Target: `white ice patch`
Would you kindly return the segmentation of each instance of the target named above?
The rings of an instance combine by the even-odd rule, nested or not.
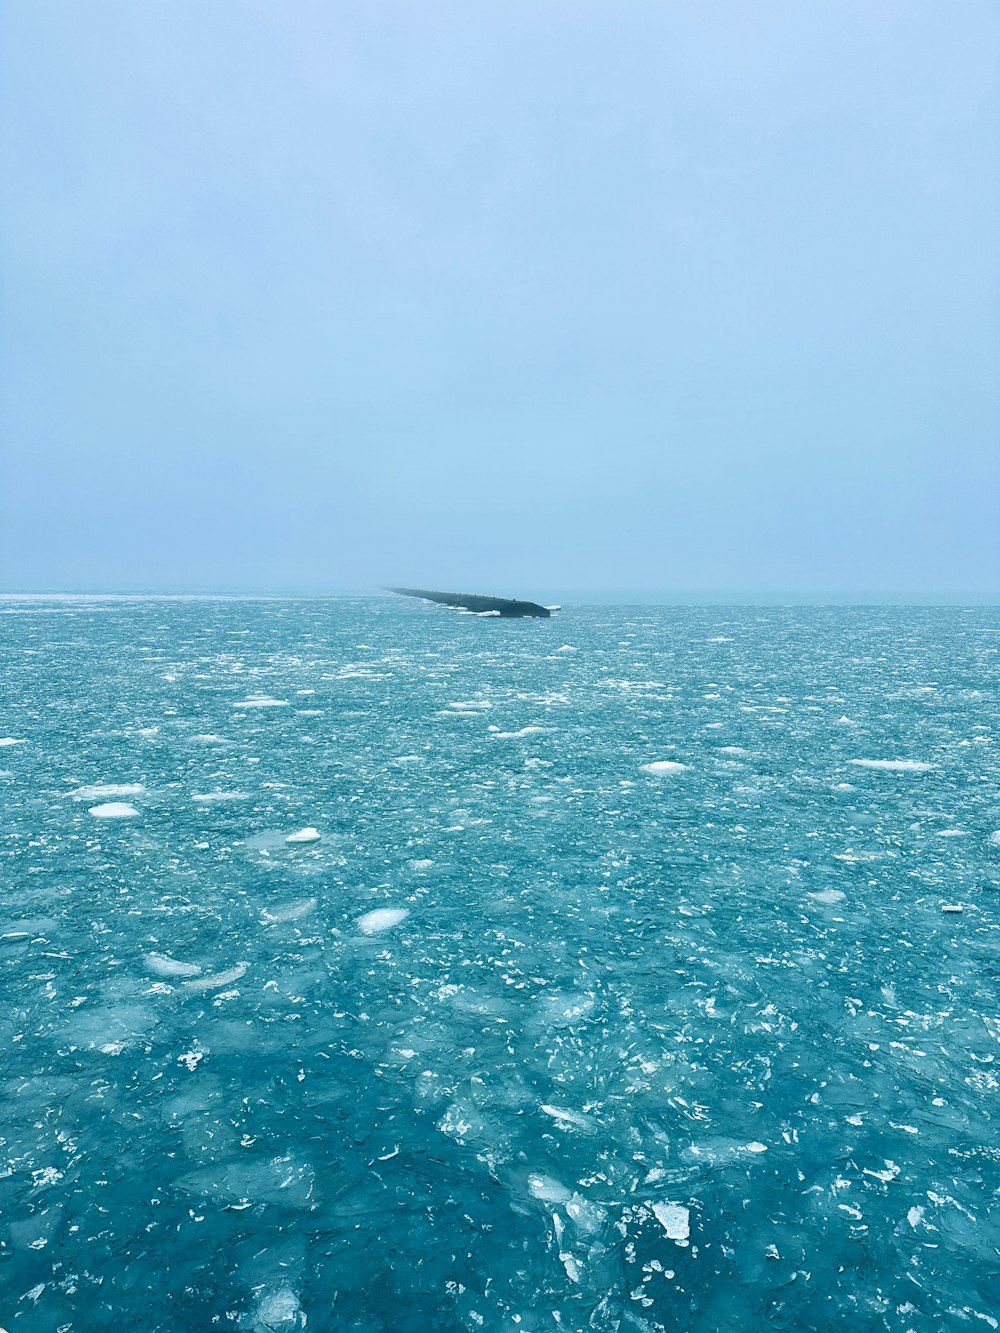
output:
[[[545,732],[552,729],[537,725],[529,725],[515,731],[497,731],[493,733],[497,739],[518,739],[533,734]]]
[[[844,901],[846,896],[844,892],[833,888],[828,888],[811,893],[809,896],[816,901],[823,904],[832,905]]]
[[[314,897],[271,908],[262,909],[261,918],[267,924],[281,923],[300,919],[313,911],[317,904],[317,899]]]
[[[589,1117],[571,1110],[543,1103],[540,1108],[542,1112],[548,1115],[564,1126],[569,1125],[589,1131],[594,1128]]]
[[[143,961],[149,971],[156,975],[163,977],[188,977],[197,976],[201,971],[200,966],[157,953],[153,952],[144,955]]]
[[[183,983],[186,988],[195,992],[206,991],[219,988],[239,979],[246,973],[249,964],[241,963],[223,972],[201,977],[196,980],[188,980]]]
[[[206,793],[194,793],[191,798],[195,802],[205,804],[234,802],[248,799],[247,794],[239,791],[215,791]]]
[[[668,1237],[679,1244],[685,1244],[690,1236],[689,1209],[678,1204],[666,1202],[652,1205],[653,1214],[664,1229]]]
[[[284,1333],[306,1327],[306,1314],[302,1309],[297,1296],[288,1286],[269,1292],[264,1292],[260,1297],[254,1313],[254,1321],[251,1327],[252,1333]]]
[[[1000,845],[1000,830],[996,830],[989,836],[989,842],[994,845]]]
[[[78,788],[69,794],[79,800],[106,800],[136,797],[142,795],[146,788],[141,784],[95,784]]]
[[[118,819],[136,817],[139,813],[137,809],[130,804],[122,802],[111,802],[89,807],[89,814],[97,818],[110,819]]]
[[[316,828],[310,826],[299,830],[291,834],[286,837],[286,842],[294,844],[317,842],[322,836]]]
[[[364,934],[371,935],[379,933],[394,927],[404,920],[409,914],[409,909],[390,909],[377,909],[361,916],[357,922],[359,928]]]
[[[0,747],[8,747],[27,743],[26,738],[0,737]]]
[[[532,1195],[536,1198],[547,1202],[560,1203],[566,1203],[571,1199],[572,1195],[571,1191],[551,1177],[540,1174],[531,1174],[528,1178],[528,1187]]]
[[[642,765],[642,771],[655,776],[668,775],[675,774],[686,770],[688,766],[680,762],[663,760],[665,761],[655,761]]]
[[[943,913],[956,914],[962,913],[964,909],[962,904],[951,904],[941,903],[941,910]]]
[[[289,701],[277,699],[266,696],[255,696],[241,701],[235,701],[231,706],[235,708],[276,708],[289,706]]]
[[[847,762],[854,766],[882,771],[907,772],[924,772],[932,770],[936,765],[925,761],[911,760],[852,759]]]

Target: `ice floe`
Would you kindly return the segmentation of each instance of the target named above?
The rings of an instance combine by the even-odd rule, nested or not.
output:
[[[143,794],[146,788],[141,784],[133,783],[131,784],[97,784],[80,787],[68,794],[76,799],[81,800],[95,800],[133,798]]]
[[[846,896],[843,891],[832,888],[827,888],[810,893],[810,897],[814,900],[822,904],[831,905],[839,903],[845,900]]]
[[[289,701],[266,696],[253,696],[246,699],[233,702],[232,707],[244,709],[256,709],[279,708],[289,706]]]
[[[97,818],[106,819],[118,819],[129,818],[138,816],[139,812],[133,805],[123,802],[111,802],[96,805],[89,808],[89,814]]]
[[[202,971],[199,965],[175,959],[167,955],[152,952],[146,954],[143,961],[149,971],[160,977],[189,977],[196,976]]]
[[[562,1203],[568,1202],[572,1196],[572,1192],[553,1178],[539,1173],[533,1173],[528,1176],[528,1188],[533,1197],[547,1202]]]
[[[924,772],[932,770],[936,765],[928,762],[915,760],[900,760],[866,759],[850,759],[848,763],[854,766],[875,770],[899,772]]]
[[[285,840],[287,843],[298,844],[310,843],[320,840],[322,835],[315,827],[305,827],[287,836]]]
[[[7,747],[19,745],[27,743],[26,738],[0,737],[0,747]]]
[[[409,909],[388,908],[374,910],[364,914],[357,920],[357,924],[362,933],[370,935],[380,933],[394,927],[403,921],[409,914]]]
[[[592,1132],[594,1128],[593,1120],[588,1116],[572,1110],[549,1104],[541,1104],[540,1110],[564,1126],[573,1126],[584,1131]]]
[[[669,1238],[680,1244],[686,1244],[690,1235],[690,1213],[688,1208],[672,1202],[661,1202],[652,1204],[652,1211],[656,1219],[663,1228]]]
[[[189,980],[182,983],[188,990],[199,992],[217,989],[241,978],[246,972],[249,966],[245,963],[240,963],[222,972],[208,975]]]
[[[663,760],[653,761],[642,765],[642,771],[655,776],[661,776],[675,774],[685,771],[689,765],[676,761]]]

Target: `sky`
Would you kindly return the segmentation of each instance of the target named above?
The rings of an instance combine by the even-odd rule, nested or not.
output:
[[[141,0],[11,0],[0,9],[0,429],[0,589],[338,592],[395,583],[550,599],[582,594],[690,598],[1000,600],[1000,13],[993,0],[603,0]]]

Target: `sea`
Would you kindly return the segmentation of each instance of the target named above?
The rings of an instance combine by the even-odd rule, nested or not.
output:
[[[300,1329],[364,1333],[791,1330],[987,1333],[1000,1327],[1000,668],[998,608],[566,606],[546,621],[485,618],[383,595],[357,598],[3,597],[0,608],[0,1325],[10,1333],[288,1333]]]

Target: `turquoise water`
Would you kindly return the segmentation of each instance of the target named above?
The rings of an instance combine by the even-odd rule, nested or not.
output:
[[[2,777],[0,1324],[9,1330],[472,1330],[984,1330],[998,1327],[1000,812],[997,734],[999,614],[995,609],[566,608],[550,621],[486,621],[409,601],[372,600],[0,600]]]

